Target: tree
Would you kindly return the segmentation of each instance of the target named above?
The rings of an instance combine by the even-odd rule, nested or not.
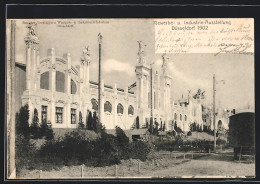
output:
[[[28,124],[29,117],[29,113],[28,104],[24,105],[26,106],[21,107],[18,114],[17,115],[16,131],[16,135],[17,134],[24,136],[25,139],[29,139],[30,133],[29,122]]]
[[[139,116],[137,116],[136,119],[136,129],[139,129],[140,128],[139,121]]]
[[[128,152],[129,154],[129,139],[126,135],[124,131],[118,126],[115,127],[116,131],[116,135],[117,143],[119,146],[120,154],[121,158],[125,159],[129,157]]]
[[[32,136],[33,139],[38,139],[40,135],[39,134],[39,123],[38,112],[36,108],[35,107],[34,112],[33,121],[30,127],[30,132]]]
[[[93,130],[93,122],[92,113],[93,112],[89,111],[87,122],[87,129],[89,130]]]
[[[47,124],[46,118],[45,120],[43,120],[41,125],[40,126],[40,133],[41,137],[44,137],[48,140],[50,140],[54,138],[54,133],[52,129],[51,122],[47,122],[49,123]],[[47,125],[49,124],[49,126]]]
[[[82,120],[83,120],[81,111],[79,111],[79,119],[78,128],[84,129],[82,128],[84,128],[84,124]]]
[[[153,132],[153,121],[151,117],[150,120],[150,125],[149,129],[152,134]]]
[[[101,133],[101,134],[105,132],[105,128],[99,120],[99,119],[96,114],[96,112],[94,112],[93,115],[93,130],[97,133]]]
[[[163,131],[165,131],[165,123],[164,121],[163,127]]]
[[[97,128],[95,127],[97,127],[98,119],[96,112],[94,112],[93,115],[93,122],[92,127],[95,132],[96,132]]]

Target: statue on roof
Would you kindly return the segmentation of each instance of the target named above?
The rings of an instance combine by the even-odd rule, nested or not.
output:
[[[165,52],[162,56],[163,64],[162,65],[163,73],[166,73],[168,68],[168,62],[169,58],[167,56]]]
[[[35,27],[38,25],[35,23],[29,23],[28,27],[27,25],[28,31],[28,35],[32,36],[36,36],[35,29]]]
[[[145,54],[144,49],[146,46],[143,41],[137,41],[139,45],[138,58],[139,63],[144,64],[145,62],[145,57],[144,59]]]
[[[83,47],[82,54],[82,59],[81,57],[82,64],[86,64],[85,63],[90,61],[90,50],[88,45],[87,45]]]

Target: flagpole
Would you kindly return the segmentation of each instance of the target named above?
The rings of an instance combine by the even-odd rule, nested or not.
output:
[[[99,50],[99,66],[98,81],[98,106],[99,110],[98,113],[99,121],[101,121],[101,47],[102,37],[100,33],[98,34]]]
[[[215,74],[213,74],[213,119],[214,133],[214,151],[216,154],[216,133],[215,118],[215,90],[216,92],[215,87],[215,83],[216,85],[215,78]]]

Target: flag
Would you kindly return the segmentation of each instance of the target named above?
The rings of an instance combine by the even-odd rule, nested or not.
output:
[[[135,87],[136,87],[136,82],[134,83],[128,87],[128,90],[130,90]]]

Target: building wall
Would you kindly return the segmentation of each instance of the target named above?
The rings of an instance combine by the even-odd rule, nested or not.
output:
[[[30,124],[32,120],[34,107],[37,109],[40,121],[46,114],[46,121],[52,123],[53,128],[76,128],[79,118],[79,113],[81,111],[84,123],[89,111],[95,112],[100,109],[101,113],[100,121],[107,129],[111,129],[118,125],[125,130],[135,126],[137,115],[139,118],[140,127],[145,127],[148,121],[148,125],[153,115],[153,122],[157,121],[161,125],[165,124],[166,130],[171,130],[174,122],[185,131],[189,131],[189,124],[195,121],[200,124],[202,123],[202,111],[200,101],[189,98],[189,103],[175,105],[171,99],[171,85],[172,77],[161,68],[151,71],[151,66],[144,63],[137,64],[136,69],[136,87],[133,89],[134,93],[127,89],[119,89],[116,84],[113,86],[107,86],[101,80],[101,102],[102,106],[96,109],[97,104],[91,104],[98,101],[98,83],[89,81],[89,70],[91,63],[89,59],[86,63],[81,61],[80,65],[75,67],[71,65],[71,59],[69,53],[63,57],[56,56],[55,49],[50,49],[49,55],[39,59],[39,39],[35,36],[27,35],[25,39],[26,47],[26,70],[17,65],[17,79],[16,83],[19,90],[17,92],[17,107],[22,105],[29,104],[30,116]],[[132,115],[127,112],[130,106],[133,111]],[[173,118],[175,113],[178,115],[176,120]],[[77,121],[72,122],[75,116]],[[153,82],[151,87],[151,79]],[[73,90],[70,86],[73,85]]]

